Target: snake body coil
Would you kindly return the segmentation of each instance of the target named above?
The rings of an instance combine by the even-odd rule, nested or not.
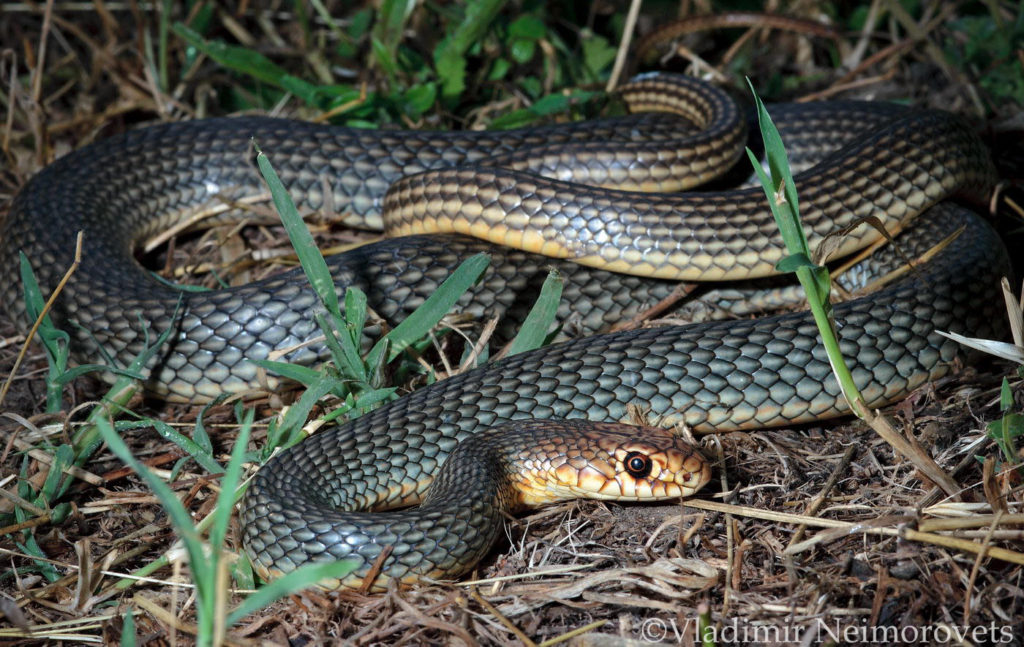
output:
[[[357,567],[338,584],[359,586],[388,547],[397,555],[381,562],[380,577],[372,582],[374,590],[384,588],[390,579],[410,583],[425,578],[450,578],[471,569],[494,543],[506,512],[581,497],[648,502],[691,495],[705,485],[711,476],[708,462],[678,437],[663,429],[579,420],[556,421],[531,419],[510,422],[465,438],[448,454],[444,444],[393,442],[383,447],[358,434],[344,438],[331,454],[303,454],[286,469],[275,471],[250,486],[246,507],[254,528],[273,532],[276,525],[300,518],[303,526],[282,542],[268,543],[267,538],[258,539],[255,565],[264,579],[276,577],[296,564],[312,560],[348,559]],[[283,497],[293,502],[287,511],[278,510],[273,503]],[[379,512],[416,503],[417,509]],[[277,554],[275,561],[266,560],[265,554]]]
[[[18,251],[25,251],[45,287],[52,287],[69,262],[76,230],[85,229],[85,257],[54,311],[59,321],[83,324],[74,341],[79,355],[92,356],[99,344],[124,365],[141,349],[144,337],[174,327],[173,338],[149,366],[148,389],[178,399],[207,399],[225,391],[247,391],[256,385],[252,360],[313,337],[313,294],[289,275],[229,290],[185,294],[148,278],[131,257],[137,240],[219,193],[260,188],[245,154],[250,134],[257,137],[302,207],[330,207],[365,225],[382,224],[394,234],[446,230],[576,261],[599,269],[571,268],[570,298],[585,326],[594,328],[669,291],[667,283],[606,273],[605,269],[681,279],[764,275],[784,253],[760,189],[720,193],[652,194],[578,185],[569,179],[632,189],[673,191],[731,165],[744,138],[741,118],[721,94],[676,77],[643,77],[624,91],[630,106],[679,111],[707,130],[677,136],[665,117],[648,116],[533,132],[479,134],[476,144],[463,134],[364,132],[252,118],[172,124],[129,133],[67,156],[37,175],[17,197],[0,239],[0,265],[12,271]],[[394,505],[417,501],[458,443],[493,425],[531,418],[579,418],[617,423],[628,419],[627,404],[640,404],[667,423],[683,422],[703,431],[769,426],[815,420],[847,412],[809,314],[797,313],[769,318],[597,335],[518,355],[416,391],[351,422],[324,430],[270,461],[255,478],[242,512],[245,546],[261,571],[273,574],[334,556],[361,555],[363,573],[372,567],[371,537],[341,531],[334,506],[373,489],[353,473],[352,450],[400,491]],[[972,131],[952,115],[861,104],[780,108],[775,113],[789,145],[841,147],[796,177],[812,246],[831,231],[871,215],[887,226],[915,219],[902,238],[904,248],[921,251],[954,230],[961,234],[929,261],[883,290],[840,305],[834,310],[842,346],[869,407],[884,404],[947,372],[959,349],[936,329],[981,336],[1000,334],[995,279],[1008,268],[1004,249],[995,234],[977,218],[940,201],[954,194],[983,197],[995,177],[987,153]],[[395,239],[331,262],[338,279],[378,294],[381,314],[399,318],[480,244],[458,237],[421,236]],[[491,298],[511,285],[528,291],[547,263],[522,252],[494,250],[512,265],[498,264],[463,304],[475,312],[512,310],[517,297]],[[413,551],[399,534],[394,552],[380,565],[385,576],[406,579],[414,572],[437,574],[435,558]],[[846,239],[845,251],[865,245],[877,235],[863,226]],[[866,275],[882,274],[897,263],[883,255],[863,265]],[[287,359],[308,363],[321,357],[317,347],[292,352]],[[16,287],[8,283],[0,295],[21,310]],[[624,298],[594,297],[604,285]]]

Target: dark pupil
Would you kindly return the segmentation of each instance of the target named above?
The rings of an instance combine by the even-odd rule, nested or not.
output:
[[[651,464],[648,457],[635,451],[627,455],[625,463],[626,468],[630,475],[636,478],[642,478],[648,476],[651,470]]]

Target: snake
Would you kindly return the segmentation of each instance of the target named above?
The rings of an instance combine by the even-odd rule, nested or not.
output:
[[[325,355],[314,339],[315,294],[293,271],[229,289],[186,291],[154,279],[132,256],[140,240],[211,203],[236,205],[237,196],[263,189],[251,161],[251,138],[267,151],[300,208],[337,213],[347,224],[385,229],[391,238],[329,260],[340,294],[349,284],[364,288],[383,319],[399,319],[432,292],[459,262],[483,249],[495,257],[490,270],[459,304],[474,314],[513,318],[551,265],[567,276],[566,299],[559,314],[589,334],[669,293],[676,281],[750,279],[772,275],[786,253],[760,187],[677,193],[734,167],[746,139],[745,117],[725,92],[684,76],[640,75],[619,91],[633,115],[512,131],[452,132],[364,130],[260,117],[213,119],[149,126],[81,148],[40,171],[17,195],[1,231],[0,264],[12,275],[22,251],[45,288],[52,289],[72,260],[76,231],[85,231],[82,263],[64,286],[51,315],[71,330],[74,353],[124,366],[159,332],[173,332],[141,376],[145,389],[172,400],[199,401],[278,385],[258,380],[254,362],[281,348],[287,360],[312,365]],[[348,558],[356,567],[339,585],[385,585],[464,574],[493,542],[497,502],[466,508],[466,491],[495,492],[497,467],[467,486],[458,448],[517,430],[512,449],[579,447],[576,437],[613,447],[591,464],[571,458],[564,478],[580,483],[580,471],[604,475],[587,489],[675,496],[690,493],[709,479],[708,467],[694,450],[663,443],[658,431],[620,427],[632,421],[631,407],[638,406],[661,427],[683,424],[700,433],[808,423],[849,413],[809,313],[793,312],[759,318],[599,332],[502,359],[415,390],[352,420],[327,427],[269,460],[252,479],[241,509],[242,544],[261,576],[275,577],[309,564]],[[878,103],[826,102],[772,107],[786,144],[818,153],[795,177],[809,242],[817,246],[833,230],[845,231],[834,251],[846,254],[871,243],[880,235],[861,220],[900,230],[898,254],[882,249],[841,279],[853,294],[883,276],[887,286],[836,305],[833,313],[842,351],[868,407],[882,406],[949,372],[964,353],[938,330],[993,337],[1001,336],[997,278],[1008,271],[1007,253],[990,225],[948,199],[983,200],[996,182],[992,161],[975,131],[957,115]],[[626,456],[657,462],[667,485],[637,485]],[[16,285],[6,281],[0,295],[23,320],[25,308]],[[897,270],[906,254],[921,258],[908,273]],[[434,481],[450,484],[432,495]]]

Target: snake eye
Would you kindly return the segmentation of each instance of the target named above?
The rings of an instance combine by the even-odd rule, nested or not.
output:
[[[642,453],[633,451],[627,454],[624,463],[626,471],[634,478],[644,478],[650,475],[652,468],[652,461],[648,456]]]

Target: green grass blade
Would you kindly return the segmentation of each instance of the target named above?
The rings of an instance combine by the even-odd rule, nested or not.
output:
[[[340,337],[334,333],[338,329],[330,323],[323,313],[315,313],[314,320],[324,336],[324,341],[337,367],[344,376],[359,383],[365,383],[367,379],[366,369],[357,347],[352,344],[347,331],[343,331]]]
[[[135,372],[134,373],[104,365],[98,364],[82,364],[67,369],[62,373],[54,378],[56,384],[63,386],[88,373],[101,372],[109,372],[116,375],[125,376],[131,379],[138,380],[142,379],[142,374]]]
[[[133,428],[144,426],[152,426],[160,436],[170,441],[182,449],[200,465],[211,474],[220,474],[225,470],[213,456],[212,448],[207,448],[181,433],[164,421],[153,419],[149,419],[138,422],[133,422],[126,426]],[[117,429],[122,430],[124,425],[117,425]]]
[[[142,463],[137,460],[106,418],[99,418],[95,424],[104,441],[112,452],[144,480],[159,500],[183,542],[188,553],[193,572],[199,586],[199,573],[207,561],[203,548],[203,543],[192,522],[191,516],[178,499],[173,490]]]
[[[800,220],[795,187],[791,170],[781,137],[762,102],[748,79],[748,83],[756,102],[760,129],[771,176],[767,175],[751,151],[747,149],[748,156],[763,186],[767,200],[790,256],[781,261],[779,267],[791,267],[795,272],[804,290],[830,364],[843,393],[853,412],[859,417],[864,417],[863,399],[856,385],[840,348],[830,301],[831,281],[827,267],[812,264],[809,245]]]
[[[141,375],[150,360],[163,346],[174,330],[174,326],[170,326],[159,335],[153,344],[149,344],[148,334],[143,349],[123,372],[118,372],[118,377],[101,400],[101,405],[92,409],[83,427],[73,435],[72,441],[76,456],[75,465],[82,466],[103,441],[96,424],[100,420],[107,420],[121,414],[130,400],[141,388],[139,379],[133,376]],[[176,321],[182,305],[179,300],[172,319]]]
[[[356,570],[360,564],[360,560],[343,560],[334,562],[307,564],[289,573],[262,586],[226,617],[228,626],[234,625],[251,613],[263,608],[283,597],[304,589],[311,588],[321,581],[346,577]]]
[[[230,45],[216,41],[207,41],[197,32],[182,23],[176,23],[173,28],[176,34],[192,46],[206,54],[212,59],[225,67],[293,93],[308,104],[316,105],[323,94],[320,87],[293,76],[261,54],[250,48]]]
[[[46,408],[48,413],[56,413],[62,409],[62,379],[66,373],[69,356],[70,336],[55,326],[48,313],[43,316],[35,333],[35,337],[43,347],[47,357],[48,369],[46,382],[47,402]],[[27,318],[31,321],[37,320],[42,312],[46,303],[28,258],[23,253],[19,253],[20,269]]]
[[[451,309],[458,300],[480,277],[489,264],[491,258],[480,252],[465,261],[412,313],[386,335],[390,347],[387,353],[388,361],[392,361],[411,344],[425,336]],[[372,366],[379,363],[378,358],[383,353],[385,346],[382,339],[371,350],[366,359],[366,363]]]
[[[170,26],[170,15],[174,5],[173,0],[163,0],[159,18],[158,31],[158,58],[157,62],[159,89],[166,94],[169,90],[168,53],[169,36]]]
[[[120,637],[120,644],[124,647],[136,647],[136,631],[133,613],[132,609],[127,609],[123,615],[123,624]]]
[[[382,0],[372,32],[371,36],[375,58],[385,66],[385,70],[389,75],[397,71],[397,63],[391,53],[396,51],[401,40],[407,21],[416,5],[415,0]]]
[[[781,136],[763,103],[748,77],[747,82],[755,99],[757,114],[771,176],[770,182],[766,182],[766,176],[762,167],[757,161],[748,147],[747,152],[761,181],[783,239],[790,254],[804,254],[807,258],[811,258],[810,248],[799,218],[799,208],[797,192],[788,158]],[[784,204],[788,206],[783,209],[775,208]],[[781,186],[781,195],[776,194]]]
[[[385,387],[362,392],[357,398],[350,394],[346,399],[344,404],[332,410],[323,416],[323,422],[331,422],[345,415],[354,410],[367,410],[381,403],[392,400],[396,397],[397,387]]]
[[[564,282],[557,272],[552,270],[545,279],[538,298],[515,337],[509,345],[506,356],[510,356],[517,353],[538,348],[542,346],[556,317]]]
[[[343,39],[348,39],[348,36],[336,21],[324,4],[322,0],[309,0],[316,12],[336,37]],[[308,19],[305,21],[308,26]]]
[[[302,438],[301,431],[314,406],[322,397],[337,390],[340,383],[334,378],[330,376],[321,376],[317,380],[306,384],[306,388],[302,395],[288,410],[278,424],[275,425],[272,431],[268,431],[267,441],[261,452],[261,457],[267,458],[279,447],[287,447],[296,443]]]
[[[251,562],[243,555],[240,559],[236,559],[233,564],[232,577],[238,587],[247,590],[253,590],[257,588],[256,580],[256,576],[253,570]]]
[[[400,71],[398,63],[393,55],[394,49],[389,48],[384,42],[372,35],[370,41],[373,54],[373,61],[382,69],[393,83]]]
[[[530,106],[509,112],[494,119],[490,124],[489,128],[497,130],[512,128],[520,128],[535,122],[549,120],[563,115],[567,116],[574,107],[604,96],[604,93],[594,91],[574,90],[567,95],[548,95],[539,99]]]
[[[24,542],[16,542],[16,544],[21,551],[32,558],[33,563],[48,582],[56,582],[61,576],[44,551],[42,550],[34,536],[31,535],[26,538]]]
[[[317,380],[322,376],[322,372],[318,370],[305,366],[270,360],[261,359],[253,360],[255,364],[286,379],[293,381],[300,384],[308,385]]]
[[[351,348],[358,350],[361,344],[363,330],[365,326],[368,314],[368,303],[366,295],[360,288],[353,286],[347,288],[345,294],[345,323]]]
[[[74,452],[71,446],[67,444],[60,444],[52,454],[53,458],[40,492],[43,501],[49,506],[49,502],[54,501],[64,489],[62,482],[71,477],[65,473],[65,469],[73,465],[74,459]]]
[[[329,269],[307,226],[299,214],[286,188],[265,154],[257,147],[257,163],[271,193],[273,201],[294,249],[310,283],[329,313],[339,313],[339,302]]]
[[[218,406],[227,396],[226,394],[216,398],[211,402],[203,406],[196,418],[192,433],[192,440],[207,454],[212,456],[214,451],[212,442],[205,428],[205,417],[213,407]]]
[[[215,553],[224,549],[226,537],[235,500],[240,494],[238,490],[247,449],[255,414],[254,410],[250,408],[245,410],[229,461],[220,484],[220,489],[209,532],[209,543]]]

